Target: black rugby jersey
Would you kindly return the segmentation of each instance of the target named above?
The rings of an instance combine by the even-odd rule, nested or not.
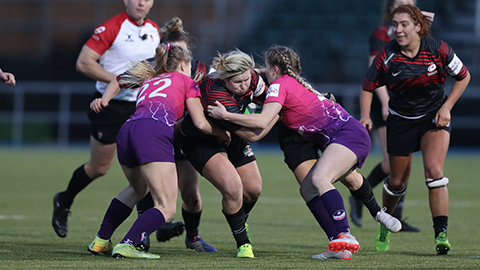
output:
[[[370,56],[376,56],[381,49],[383,49],[386,44],[392,39],[393,29],[392,24],[389,22],[384,22],[373,32],[369,38],[369,48]]]
[[[249,87],[243,96],[238,96],[229,91],[222,79],[213,79],[207,76],[200,84],[202,103],[206,112],[208,105],[215,105],[215,101],[219,101],[225,107],[228,112],[235,113],[244,113],[249,103],[251,103],[254,97],[257,97],[261,95],[266,91],[266,87],[265,83],[259,74],[255,71],[253,71],[251,77],[251,82]],[[186,136],[198,138],[200,136],[206,136],[206,135],[197,130],[193,124],[189,116],[186,116],[181,128],[182,131]],[[211,117],[206,114],[207,118],[221,127],[226,130],[233,132],[241,128],[240,126],[224,120],[218,120]]]
[[[444,90],[446,76],[450,75],[458,81],[466,77],[468,71],[449,45],[441,40],[431,37],[422,37],[419,52],[414,58],[410,58],[404,55],[400,52],[400,47],[395,39],[389,42],[376,57],[373,63],[370,67],[362,86],[363,90],[372,92],[375,88],[386,85],[390,97],[389,106],[391,113],[395,113],[406,117],[418,117],[430,112],[437,111],[447,99]]]

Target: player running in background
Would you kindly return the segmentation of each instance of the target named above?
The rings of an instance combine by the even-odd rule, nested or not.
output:
[[[130,70],[132,75],[125,76],[120,80],[121,84],[137,84],[144,81],[138,91],[136,111],[122,126],[117,137],[118,159],[130,185],[119,193],[112,201],[104,217],[100,229],[88,249],[93,254],[103,253],[110,254],[116,258],[140,258],[155,259],[161,256],[145,252],[141,243],[144,238],[164,225],[165,221],[173,217],[176,211],[178,181],[177,179],[173,144],[174,130],[177,120],[183,117],[186,107],[195,126],[199,131],[216,136],[223,142],[228,142],[229,138],[225,131],[210,125],[205,118],[202,105],[200,101],[200,92],[197,84],[191,77],[191,60],[189,51],[178,46],[173,46],[169,43],[164,43],[157,48],[156,59],[156,65],[153,66],[146,62],[140,62]],[[116,229],[128,218],[134,207],[150,190],[155,206],[140,215],[120,243],[113,248],[110,239]]]
[[[125,71],[133,61],[138,61],[154,56],[160,41],[159,26],[146,17],[153,5],[154,0],[124,0],[126,11],[108,20],[95,29],[93,34],[83,47],[78,57],[76,66],[78,71],[90,78],[97,81],[93,99],[101,97],[109,83],[119,74]],[[120,92],[100,114],[90,111],[88,115],[91,122],[90,151],[90,160],[76,169],[73,174],[65,191],[56,193],[53,200],[54,208],[52,219],[52,226],[59,237],[66,237],[68,229],[67,224],[70,209],[77,194],[97,178],[106,174],[113,162],[115,156],[116,146],[115,141],[119,130],[122,125],[135,111],[136,89],[122,89]]]
[[[368,176],[367,180],[372,188],[384,181],[386,177],[390,175],[390,169],[387,150],[386,149],[386,119],[388,115],[388,101],[389,97],[385,86],[374,89],[374,93],[372,102],[371,115],[373,126],[367,127],[371,130],[375,131],[383,154],[383,160],[375,166]],[[371,35],[369,41],[369,49],[370,53],[369,62],[370,66],[378,52],[391,40],[393,33],[393,27],[389,18],[389,14],[398,6],[404,4],[410,4],[415,5],[416,0],[385,0],[384,12],[382,18],[382,23]],[[361,201],[357,200],[351,195],[349,199],[351,210],[350,214],[353,224],[360,227],[362,226],[362,211],[363,205]],[[404,196],[401,199],[392,215],[402,222],[402,227],[401,232],[419,232],[419,228],[411,226],[402,219]]]
[[[411,171],[414,152],[421,150],[423,159],[424,171],[429,197],[429,201],[435,236],[435,247],[438,254],[447,254],[451,247],[447,237],[449,199],[447,186],[449,179],[444,175],[443,168],[449,145],[451,126],[451,110],[466,88],[470,80],[470,73],[448,44],[429,35],[430,21],[414,5],[400,5],[391,14],[394,37],[380,52],[369,69],[360,95],[361,115],[361,124],[372,127],[370,112],[373,91],[379,87],[386,86],[390,97],[389,104],[389,115],[387,119],[387,150],[389,155],[391,174],[384,185],[383,204],[388,213],[393,213],[397,203],[404,194]],[[380,224],[375,241],[376,250],[388,251],[390,233]],[[445,93],[445,78],[450,75],[456,80],[448,97]]]

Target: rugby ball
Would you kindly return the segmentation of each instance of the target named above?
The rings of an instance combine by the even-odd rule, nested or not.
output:
[[[262,109],[262,107],[258,105],[257,104],[252,102],[253,103],[249,103],[245,111],[244,110],[244,114],[260,114]]]

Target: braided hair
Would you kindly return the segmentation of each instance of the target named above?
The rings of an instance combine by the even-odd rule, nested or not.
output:
[[[334,94],[328,93],[321,93],[317,91],[303,78],[299,75],[301,71],[300,59],[296,53],[291,49],[284,46],[274,45],[269,48],[265,54],[265,61],[269,63],[272,66],[277,66],[280,70],[281,74],[285,74],[290,76],[296,80],[308,90],[313,93],[320,97],[326,98],[331,100],[335,102]]]

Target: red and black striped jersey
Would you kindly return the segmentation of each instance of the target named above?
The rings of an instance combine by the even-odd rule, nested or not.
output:
[[[254,97],[257,97],[266,92],[266,86],[261,76],[254,70],[251,75],[251,82],[249,87],[245,94],[241,96],[236,95],[229,91],[222,80],[218,79],[213,79],[207,76],[200,84],[200,87],[202,95],[202,103],[206,111],[208,105],[215,105],[215,101],[219,101],[225,107],[228,112],[243,114],[245,111],[249,103],[251,103]],[[216,120],[220,125],[223,128],[230,131],[235,131],[241,127],[225,120]]]
[[[200,83],[202,104],[206,112],[208,105],[214,105],[215,101],[219,101],[229,112],[243,114],[245,111],[249,103],[251,103],[254,97],[257,97],[265,93],[267,89],[265,83],[260,75],[255,71],[253,71],[251,77],[251,82],[249,87],[243,96],[238,96],[229,91],[222,79],[213,79],[208,76]],[[202,133],[196,129],[191,120],[189,115],[187,115],[181,127],[182,133],[189,137],[199,138],[214,137]],[[225,120],[218,120],[211,117],[206,114],[206,117],[211,121],[217,124],[224,129],[233,132],[234,132],[242,127],[240,126]]]
[[[370,56],[376,56],[392,38],[393,30],[392,24],[389,22],[384,22],[372,33],[369,39],[369,48]]]
[[[418,117],[430,112],[437,111],[446,100],[445,90],[444,92],[446,76],[451,76],[457,80],[460,80],[466,77],[468,70],[447,43],[432,37],[422,37],[419,52],[415,57],[410,58],[401,53],[400,48],[396,40],[392,40],[381,50],[370,67],[363,83],[363,90],[372,92],[375,89],[381,86],[386,86],[390,95],[389,108],[394,113],[407,117]]]

